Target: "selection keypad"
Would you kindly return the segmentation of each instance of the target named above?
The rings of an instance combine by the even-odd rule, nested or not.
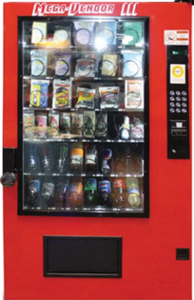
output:
[[[187,111],[188,103],[187,105],[188,100],[187,95],[187,91],[171,90],[170,90],[169,95],[169,112],[173,114],[176,113],[178,114],[183,113],[183,114],[187,113]]]

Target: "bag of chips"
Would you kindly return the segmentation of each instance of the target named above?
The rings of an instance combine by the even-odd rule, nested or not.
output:
[[[71,108],[71,94],[72,84],[71,80],[67,80],[63,81],[57,79],[53,81],[53,108],[63,109],[64,108]]]
[[[99,90],[101,101],[100,107],[103,109],[108,108],[118,108],[119,106],[119,96],[120,88],[118,87],[99,87]]]
[[[95,93],[95,89],[91,89],[79,87],[77,89],[78,98],[77,102],[75,106],[77,108],[89,108],[93,109],[94,107],[94,101]]]
[[[37,80],[33,79],[35,80],[31,80],[31,92],[30,103],[30,107],[47,107],[48,105],[48,94],[49,80]]]

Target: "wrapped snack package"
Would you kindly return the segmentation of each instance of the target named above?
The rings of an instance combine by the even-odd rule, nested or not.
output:
[[[30,111],[26,111],[25,113],[24,111],[23,118],[23,128],[25,136],[31,138],[33,137],[33,129],[35,125],[35,119],[34,112]]]
[[[95,129],[95,112],[93,111],[84,111],[84,128],[83,133],[84,137],[92,138],[94,137]]]
[[[114,20],[113,22],[102,22],[98,23],[97,29],[95,37],[95,41],[94,44],[96,48],[106,48],[107,45],[116,45],[116,38],[117,28],[117,24]]]
[[[118,87],[99,87],[99,91],[101,99],[101,105],[100,105],[102,109],[105,108],[118,108],[119,106],[119,96],[120,88]]]
[[[43,50],[33,50],[30,52],[31,58],[31,75],[34,76],[46,76],[47,72],[47,52]]]
[[[126,80],[125,83],[125,108],[128,109],[143,109],[144,107],[144,84],[143,80]]]
[[[78,108],[94,108],[94,101],[95,93],[95,89],[90,89],[78,87],[77,91],[78,97],[77,103],[76,103],[75,107]]]
[[[75,134],[79,136],[82,136],[83,124],[83,114],[81,113],[72,113],[72,134]]]
[[[75,31],[74,36],[74,41],[76,45],[80,46],[84,46],[91,45],[93,40],[94,31],[94,27],[95,23],[94,22],[78,21],[74,21],[74,27]]]
[[[106,137],[107,135],[108,122],[108,118],[107,113],[101,112],[96,115],[96,125],[95,136],[98,137]]]
[[[122,44],[125,45],[131,45],[142,46],[143,42],[143,24],[142,22],[132,21],[124,21],[122,25]]]
[[[47,126],[47,114],[43,112],[37,112],[36,115],[35,119],[36,121],[36,125],[38,128],[38,135],[40,138],[44,138],[46,136]]]
[[[30,107],[47,107],[48,105],[48,94],[49,80],[37,80],[33,79],[32,81],[31,79],[31,90],[30,103]]]
[[[71,56],[70,54],[60,53],[56,53],[55,60],[55,75],[58,76],[66,76],[70,75]]]
[[[93,59],[88,58],[85,58],[81,59],[77,59],[76,63],[75,72],[75,77],[94,77],[95,75],[95,60]]]
[[[102,64],[101,75],[104,76],[116,76],[117,71],[117,67],[118,55],[116,54],[104,54],[102,58]]]
[[[70,40],[71,34],[71,30],[70,26],[60,27],[62,26],[58,27],[60,26],[56,27],[54,32],[53,39],[54,43],[60,46],[62,46],[66,48],[70,46],[71,38]]]
[[[32,30],[31,43],[33,44],[40,43],[44,41],[45,41],[47,32],[47,23],[45,22],[33,22],[32,26]]]
[[[49,112],[49,117],[48,115],[49,123],[49,127],[47,129],[47,133],[49,137],[52,137],[57,135],[59,130],[59,114],[56,112]]]
[[[66,108],[71,108],[71,92],[72,84],[71,80],[67,80],[63,81],[57,79],[53,81],[53,108],[57,108],[61,109]]]
[[[123,77],[142,77],[143,75],[143,53],[139,51],[137,52],[122,51],[123,57]]]

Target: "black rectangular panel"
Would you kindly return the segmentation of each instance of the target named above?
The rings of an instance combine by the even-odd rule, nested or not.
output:
[[[188,248],[177,248],[176,251],[176,259],[179,260],[189,260],[190,258],[190,249]]]
[[[16,171],[15,169],[16,165],[15,167],[16,159],[16,149],[14,148],[3,148],[3,173],[10,172],[10,173],[14,173]]]
[[[189,159],[190,155],[189,146],[190,146],[189,137],[189,96],[188,73],[188,46],[167,46],[167,98],[168,106],[167,104],[168,114],[168,158],[173,159]]]
[[[55,236],[44,236],[44,276],[49,277],[88,277],[121,278],[122,274],[122,237],[101,237]]]

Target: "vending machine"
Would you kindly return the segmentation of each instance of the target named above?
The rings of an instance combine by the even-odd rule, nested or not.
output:
[[[4,78],[3,127],[3,174],[0,181],[4,186],[4,249],[5,299],[187,299],[191,299],[191,8],[192,3],[82,2],[48,2],[20,3],[4,3]]]

